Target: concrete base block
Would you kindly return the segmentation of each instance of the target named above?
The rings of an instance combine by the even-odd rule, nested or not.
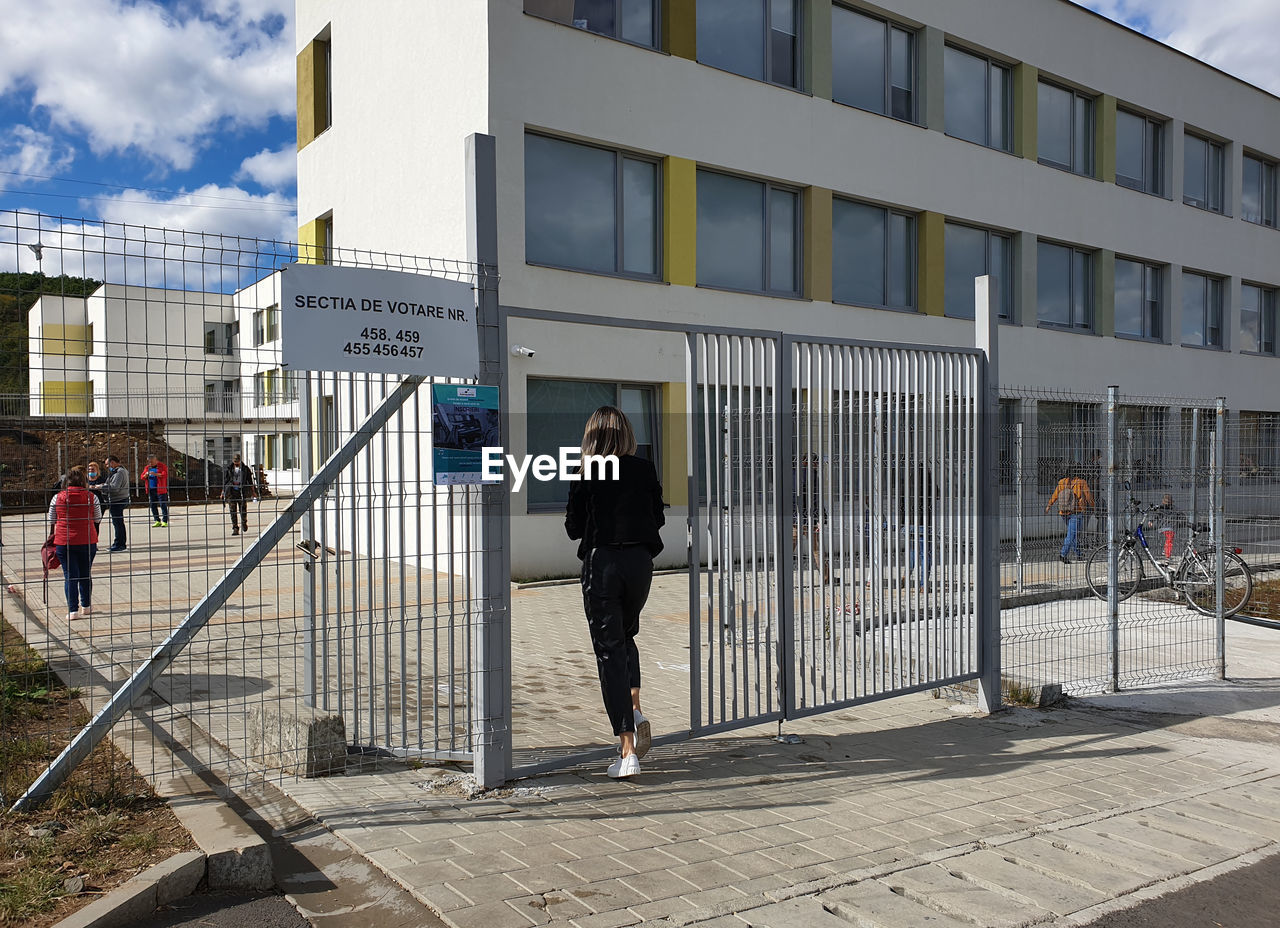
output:
[[[340,716],[324,714],[305,705],[283,707],[261,706],[251,709],[249,721],[249,743],[251,756],[266,766],[309,778],[339,773],[345,771],[347,751],[344,720]]]
[[[206,858],[205,876],[210,889],[270,889],[274,884],[272,861],[269,846],[233,809],[214,795],[196,776],[188,774],[157,784],[157,794],[168,800],[172,810],[194,839]]]

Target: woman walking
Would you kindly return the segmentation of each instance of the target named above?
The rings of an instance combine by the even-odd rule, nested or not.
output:
[[[661,487],[652,463],[635,456],[637,444],[630,422],[618,408],[607,406],[598,408],[587,421],[581,448],[586,469],[586,456],[617,456],[619,469],[597,474],[588,469],[582,480],[571,485],[566,518],[568,538],[578,540],[584,608],[594,649],[604,705],[615,735],[620,739],[619,757],[607,770],[609,778],[628,778],[640,774],[639,758],[647,753],[651,740],[650,724],[640,711],[641,672],[635,638],[652,579],[653,560],[664,548],[658,531],[665,523]]]
[[[57,555],[63,567],[69,620],[91,616],[92,579],[90,574],[92,562],[96,555],[98,538],[97,525],[103,516],[97,497],[88,488],[84,467],[71,467],[66,479],[66,486],[53,497],[48,513]]]

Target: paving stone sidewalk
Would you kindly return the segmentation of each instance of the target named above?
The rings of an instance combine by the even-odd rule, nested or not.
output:
[[[1188,736],[1176,727],[1154,727],[1099,711],[1013,709],[990,719],[924,694],[787,724],[803,743],[781,744],[764,728],[654,750],[635,782],[612,782],[596,767],[521,781],[513,788],[468,801],[443,769],[294,782],[287,791],[336,833],[458,928],[515,928],[561,921],[582,928],[615,928],[633,924],[731,926],[915,926],[1080,924],[1141,887],[1280,852],[1280,750],[1273,745]]]

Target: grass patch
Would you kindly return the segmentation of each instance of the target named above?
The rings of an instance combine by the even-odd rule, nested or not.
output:
[[[44,660],[30,648],[13,627],[0,618],[0,926],[21,925],[32,928],[50,926],[147,867],[194,846],[190,836],[109,739],[100,744],[40,810],[8,814],[7,809],[90,718],[76,690],[68,690]]]

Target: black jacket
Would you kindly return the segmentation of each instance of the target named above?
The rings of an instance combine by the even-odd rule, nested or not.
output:
[[[652,462],[630,455],[619,458],[619,479],[597,479],[577,482],[571,485],[565,522],[568,538],[580,541],[577,554],[581,560],[595,547],[618,544],[642,544],[654,558],[664,549],[658,530],[665,524],[661,487]]]

